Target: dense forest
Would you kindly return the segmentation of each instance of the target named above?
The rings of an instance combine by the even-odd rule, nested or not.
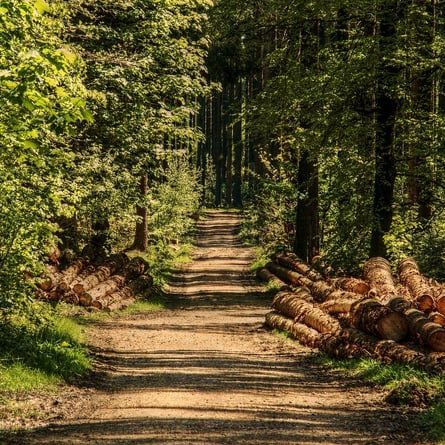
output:
[[[425,274],[443,279],[445,238],[443,216],[445,103],[443,75],[444,29],[444,3],[438,0],[384,1],[317,1],[247,0],[241,3],[230,0],[97,0],[6,0],[0,2],[0,99],[1,103],[0,200],[0,308],[5,315],[29,302],[33,284],[56,250],[62,254],[56,261],[68,261],[92,245],[110,252],[131,248],[140,251],[153,250],[158,258],[167,255],[169,244],[189,233],[194,221],[189,216],[201,207],[242,207],[245,219],[243,235],[268,253],[290,250],[309,263],[321,260],[334,269],[355,274],[369,257],[380,256],[393,260],[414,256]]]
[[[207,137],[198,157],[203,169],[206,153],[212,153],[216,175],[216,203],[245,207],[253,238],[269,251],[292,250],[307,262],[320,258],[336,270],[354,272],[368,257],[381,256],[394,260],[413,255],[426,273],[443,278],[443,249],[444,243],[443,202],[444,87],[443,83],[444,3],[439,1],[362,1],[350,2],[256,1],[240,3],[228,0],[218,2],[212,12],[213,40],[208,57],[209,77],[222,87],[208,99],[201,111],[201,121]]]

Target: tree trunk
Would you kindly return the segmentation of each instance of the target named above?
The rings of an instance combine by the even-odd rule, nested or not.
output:
[[[301,280],[304,276],[297,272],[290,270],[275,263],[271,262],[266,265],[267,269],[278,277],[285,282],[294,286],[298,286],[301,285]]]
[[[384,9],[381,13],[380,20],[379,46],[381,63],[378,69],[378,81],[376,103],[376,118],[377,128],[375,140],[375,169],[373,207],[373,220],[371,236],[370,257],[378,256],[385,257],[387,252],[383,236],[388,233],[391,227],[393,212],[394,187],[396,176],[396,162],[394,154],[394,130],[398,106],[395,89],[399,72],[399,67],[395,66],[393,60],[397,49],[396,44],[396,26],[398,22],[399,4],[398,0],[390,0],[383,5]]]
[[[236,89],[235,93],[236,95],[234,103],[237,113],[237,117],[234,123],[233,132],[234,158],[233,195],[233,203],[234,207],[239,208],[242,206],[242,170],[243,148],[242,122],[241,118],[242,106],[242,80],[238,79],[236,83]]]
[[[304,151],[299,162],[297,179],[299,190],[299,198],[297,203],[296,216],[296,234],[294,242],[294,252],[305,262],[310,263],[314,257],[319,255],[320,245],[319,235],[320,235],[319,225],[318,196],[319,192],[318,177],[318,169],[316,163],[311,159],[308,151]]]
[[[330,281],[334,287],[350,292],[356,293],[362,295],[367,295],[370,290],[369,284],[363,280],[351,277],[340,277],[334,279]]]
[[[83,292],[79,297],[80,303],[85,306],[91,306],[94,301],[105,296],[114,292],[123,287],[126,281],[126,277],[119,275],[114,275],[105,281],[101,282],[96,286],[87,291]]]
[[[127,286],[125,286],[120,289],[110,293],[102,295],[96,298],[91,302],[91,306],[95,307],[98,309],[103,310],[107,308],[112,304],[129,298],[134,296],[133,295],[131,288]]]
[[[256,274],[259,279],[269,284],[275,285],[280,291],[283,290],[289,290],[289,286],[283,281],[281,279],[271,272],[266,268],[262,268],[258,270]]]
[[[111,275],[110,267],[106,266],[99,266],[95,272],[85,277],[80,277],[74,280],[71,284],[72,290],[78,295],[82,294],[88,290],[96,286],[100,283],[108,279]]]
[[[78,276],[85,266],[89,264],[88,259],[78,258],[68,267],[60,274],[60,278],[57,286],[57,290],[64,292],[68,291],[70,285]]]
[[[134,240],[132,247],[134,249],[143,252],[147,250],[148,246],[148,211],[144,201],[145,201],[148,190],[148,175],[145,173],[141,175],[139,184],[140,200],[141,204],[136,206],[136,214],[138,218],[136,225],[135,235]]]

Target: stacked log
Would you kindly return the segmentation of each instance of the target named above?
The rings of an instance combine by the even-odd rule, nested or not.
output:
[[[419,310],[426,311],[431,311],[435,309],[434,292],[424,276],[422,276],[416,263],[411,257],[402,261],[398,265],[398,271],[401,284],[405,285],[415,302]]]
[[[445,291],[441,294],[436,291],[441,288],[438,284],[431,286],[431,281],[422,276],[416,263],[412,258],[401,261],[397,266],[398,275],[393,274],[391,265],[386,259],[378,257],[371,258],[364,264],[362,277],[341,277],[326,279],[319,273],[292,254],[275,255],[260,276],[267,281],[279,280],[290,288],[283,287],[275,296],[272,305],[273,311],[266,315],[266,325],[288,332],[302,343],[337,357],[372,357],[387,362],[409,363],[430,370],[445,372],[445,315],[439,308],[438,301],[442,298],[445,313]]]
[[[38,286],[37,297],[44,299],[58,301],[63,301],[70,304],[83,306],[107,311],[120,310],[127,307],[138,299],[147,299],[154,295],[159,293],[159,289],[154,286],[153,279],[148,273],[149,266],[144,259],[137,257],[130,259],[124,252],[109,256],[99,264],[92,264],[88,258],[77,258],[63,270],[58,270],[53,267],[42,277]]]

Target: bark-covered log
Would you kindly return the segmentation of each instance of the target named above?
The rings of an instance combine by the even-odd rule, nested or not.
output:
[[[144,274],[129,283],[129,286],[132,290],[135,297],[141,296],[143,297],[147,292],[149,290],[153,287],[153,279],[150,275],[146,274]]]
[[[51,266],[47,266],[46,270],[38,280],[36,284],[38,288],[45,292],[47,292],[56,287],[60,279],[61,274],[56,266],[52,265]]]
[[[427,346],[437,352],[445,352],[445,328],[439,324],[430,321],[427,315],[423,312],[413,307],[412,303],[400,297],[391,300],[389,303],[389,307],[404,314],[408,321],[411,334],[421,343]]]
[[[147,261],[146,261],[141,257],[133,257],[125,267],[125,274],[129,280],[135,279],[149,270],[149,265]],[[118,270],[114,271],[118,273]]]
[[[434,298],[434,291],[428,283],[425,277],[422,276],[420,272],[417,264],[414,259],[408,258],[399,262],[398,267],[399,278],[401,283],[407,287],[414,301],[417,308],[423,311],[432,311],[435,305]]]
[[[315,282],[310,280],[305,285],[309,288],[316,301],[323,302],[329,299],[332,294],[336,289],[325,281],[320,280]],[[337,290],[339,293],[341,292]],[[308,278],[305,279],[308,280]]]
[[[376,291],[376,293],[372,295],[384,304],[388,302],[391,299],[397,297],[397,292],[391,269],[390,263],[385,259],[381,257],[374,257],[367,260],[364,266],[363,271],[364,278],[369,282],[372,291],[373,287]]]
[[[131,262],[130,258],[124,252],[121,252],[110,255],[104,262],[104,266],[107,266],[110,270],[111,275],[114,275],[118,273],[122,273]]]
[[[277,329],[282,331],[291,332],[292,326],[294,322],[293,318],[288,317],[279,312],[275,310],[266,314],[265,319],[266,325],[273,329]]]
[[[96,286],[82,293],[79,298],[81,304],[87,306],[93,305],[93,302],[98,299],[114,292],[123,287],[126,281],[126,277],[119,275],[114,275],[107,280],[100,283]]]
[[[321,304],[320,307],[321,309],[329,314],[335,314],[348,313],[351,311],[351,307],[357,302],[357,298],[352,299],[350,298],[340,298],[336,299],[328,300]]]
[[[110,293],[101,295],[95,299],[91,302],[91,306],[95,307],[102,310],[107,309],[111,304],[130,298],[128,297],[133,297],[133,293],[132,289],[128,286],[121,287],[122,288]]]
[[[318,331],[304,324],[296,322],[292,319],[276,311],[273,311],[265,315],[266,323],[270,328],[285,331],[291,334],[304,345],[315,348],[318,347],[320,341],[321,335]]]
[[[433,322],[442,325],[440,326],[445,326],[445,315],[442,314],[438,312],[432,312],[428,314],[428,316],[429,320]]]
[[[370,290],[370,285],[365,281],[357,278],[351,277],[340,277],[331,280],[332,285],[337,288],[341,289],[345,291],[351,292],[362,295],[367,295]]]
[[[293,253],[280,253],[273,256],[273,261],[286,268],[297,272],[301,274],[306,276],[313,281],[318,281],[323,280],[323,276],[312,268],[305,262],[299,258]]]
[[[285,282],[293,286],[301,286],[301,279],[305,276],[295,271],[291,270],[273,262],[269,262],[266,267],[269,271],[278,277]]]
[[[257,277],[262,281],[269,284],[273,284],[277,289],[282,290],[289,290],[289,286],[283,281],[281,279],[271,272],[266,268],[260,268],[256,273]]]
[[[439,352],[445,352],[445,328],[439,324],[430,321],[428,318],[423,312],[416,309],[409,309],[405,314],[414,333],[416,333],[418,338],[421,342],[429,347],[434,351]]]
[[[438,312],[444,315],[445,315],[445,293],[440,293],[436,298],[436,308]]]
[[[382,304],[376,300],[368,298],[369,299],[360,300],[354,303],[351,307],[351,323],[352,327],[357,328],[381,338],[396,341],[403,340],[409,334],[408,321],[404,315]]]
[[[439,353],[427,353],[409,348],[399,343],[389,340],[380,340],[374,336],[357,329],[344,329],[338,334],[330,334],[332,333],[321,334],[314,330],[300,323],[295,323],[292,319],[274,311],[266,315],[266,324],[273,329],[278,329],[289,332],[301,343],[307,346],[318,349],[331,356],[339,358],[364,357],[377,359],[387,363],[394,363],[409,364],[430,371],[441,373],[445,372],[445,354]]]
[[[330,285],[324,281],[319,281],[315,282],[310,282],[307,286],[316,301],[321,303],[330,301],[343,299],[356,300],[363,298],[362,294],[358,294],[351,292],[338,289]]]
[[[60,300],[65,302],[66,303],[74,305],[78,305],[79,303],[79,296],[75,293],[74,292],[69,290],[70,291],[65,292],[60,296]]]
[[[68,267],[61,272],[59,281],[57,285],[57,289],[63,292],[67,292],[70,288],[70,284],[74,281],[85,267],[89,264],[89,260],[86,258],[78,258]]]
[[[105,310],[109,312],[126,309],[127,307],[136,302],[135,298],[132,296],[127,297],[127,298],[113,302],[113,303],[109,304]]]
[[[320,332],[339,332],[341,328],[340,324],[337,320],[316,307],[310,302],[311,296],[309,292],[302,288],[300,288],[298,293],[282,292],[278,293],[273,300],[272,307],[283,314],[293,318],[297,322],[303,323],[315,329]]]
[[[84,278],[79,278],[79,280],[75,280],[71,285],[73,290],[76,294],[80,295],[91,289],[96,286],[100,283],[107,280],[111,275],[111,271],[110,267],[106,266],[99,266],[95,272],[91,274]]]

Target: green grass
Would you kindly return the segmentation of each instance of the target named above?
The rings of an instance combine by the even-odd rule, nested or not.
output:
[[[91,366],[88,354],[83,344],[82,328],[75,321],[63,316],[58,316],[42,303],[36,303],[32,306],[35,312],[26,316],[22,313],[10,317],[0,324],[0,355],[1,391],[19,391],[24,390],[28,387],[41,387],[45,380],[49,382],[64,381],[68,382],[87,373]]]
[[[295,341],[292,336],[289,332],[278,329],[273,329],[272,332],[273,334],[282,339],[286,340]]]
[[[63,380],[55,375],[44,372],[40,370],[27,367],[22,363],[17,362],[15,363],[10,363],[7,365],[0,365],[0,393],[20,393],[30,391],[52,391],[56,389],[57,385],[62,383]],[[7,400],[0,398],[0,405]]]
[[[435,445],[445,444],[445,375],[433,374],[409,366],[394,364],[385,364],[376,360],[368,359],[362,359],[340,360],[331,358],[320,354],[317,359],[320,363],[344,372],[349,375],[356,376],[383,387],[387,392],[386,402],[403,406],[412,406],[421,408],[421,412],[417,418],[418,426],[427,432],[429,440],[435,441]]]
[[[386,402],[394,405],[415,407],[420,409],[420,413],[417,419],[417,425],[419,429],[425,431],[426,438],[436,445],[445,445],[445,375],[429,373],[411,366],[396,364],[386,364],[374,359],[336,359],[321,353],[315,356],[313,360],[322,365],[340,371],[347,376],[360,378],[373,384],[378,385],[386,390]],[[285,331],[275,329],[271,331],[280,338],[291,341],[295,341],[291,335]]]
[[[253,275],[254,274],[259,270],[265,267],[268,262],[269,264],[270,260],[270,259],[268,255],[264,252],[259,249],[257,249],[255,258],[252,263],[250,267],[250,271]]]
[[[9,402],[11,395],[17,393],[54,392],[61,385],[80,379],[91,370],[92,365],[84,337],[85,330],[96,322],[120,316],[121,312],[109,313],[102,311],[89,311],[85,308],[60,302],[55,303],[51,306],[42,302],[34,302],[28,313],[19,312],[0,322],[0,415],[14,414],[14,404]],[[165,286],[177,266],[191,261],[192,244],[184,244],[161,252],[155,248],[143,255],[139,252],[131,252],[130,256],[143,256],[149,263],[157,266],[150,268],[150,273],[153,277],[157,286],[161,288]],[[156,311],[165,309],[165,296],[162,291],[145,301],[138,301],[122,312],[126,314]],[[30,414],[23,412],[24,417]]]

